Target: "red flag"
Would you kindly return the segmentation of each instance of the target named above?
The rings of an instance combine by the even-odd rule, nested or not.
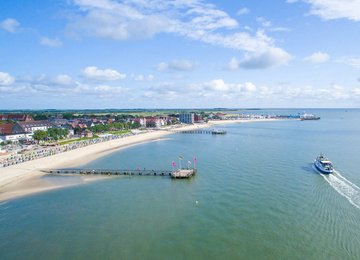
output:
[[[175,169],[176,165],[176,164],[173,160],[172,163],[172,167],[174,167]]]

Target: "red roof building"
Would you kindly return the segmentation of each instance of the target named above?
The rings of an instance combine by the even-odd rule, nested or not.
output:
[[[14,124],[0,124],[0,135],[8,135],[13,133],[13,128]]]
[[[34,120],[31,116],[24,114],[0,114],[0,120],[5,121],[28,121],[34,121]]]

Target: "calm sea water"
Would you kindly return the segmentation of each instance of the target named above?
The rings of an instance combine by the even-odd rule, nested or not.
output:
[[[130,147],[90,163],[85,167],[104,168],[171,168],[171,162],[177,159],[179,154],[184,155],[183,165],[195,155],[198,161],[198,173],[192,180],[172,180],[166,177],[110,177],[102,181],[40,194],[7,202],[0,205],[0,259],[72,259],[76,258],[99,259],[291,259],[360,259],[360,166],[360,110],[334,110],[310,110],[322,117],[320,121],[295,121],[263,122],[226,125],[228,134],[224,136],[200,135],[172,135],[169,139]],[[311,163],[320,152],[324,152],[334,163],[338,173],[326,177],[314,172]],[[265,112],[289,114],[302,111],[265,111]]]

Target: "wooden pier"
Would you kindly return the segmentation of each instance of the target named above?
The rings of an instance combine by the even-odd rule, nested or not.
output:
[[[92,175],[99,175],[118,176],[122,175],[127,176],[166,176],[177,179],[182,178],[190,178],[195,175],[197,169],[179,169],[174,171],[172,170],[142,170],[138,169],[134,170],[125,169],[127,170],[101,169],[44,169],[41,171],[51,174],[69,174]]]
[[[194,130],[182,130],[176,131],[176,130],[173,132],[184,134],[205,134],[220,135],[224,135],[228,132],[226,130],[220,129],[210,129],[212,130],[204,129],[196,129]]]

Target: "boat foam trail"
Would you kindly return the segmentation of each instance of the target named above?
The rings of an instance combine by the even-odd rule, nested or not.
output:
[[[326,174],[320,174],[338,193],[344,197],[353,205],[359,209],[360,209],[360,188],[355,184],[348,180],[338,172],[334,170],[334,173],[325,175]]]

